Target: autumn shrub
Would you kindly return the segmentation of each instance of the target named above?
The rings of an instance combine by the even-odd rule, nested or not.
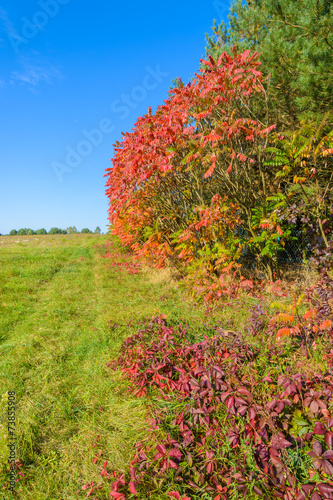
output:
[[[147,323],[138,333],[124,342],[120,356],[108,366],[113,369],[119,369],[131,382],[136,397],[148,397],[151,405],[151,436],[144,442],[139,443],[128,474],[109,470],[105,461],[101,476],[111,486],[110,497],[122,500],[134,498],[189,498],[224,499],[249,498],[320,499],[333,498],[333,417],[333,374],[326,370],[312,371],[304,363],[297,371],[289,359],[297,353],[302,342],[297,338],[286,348],[272,341],[263,346],[259,327],[256,340],[251,343],[239,333],[234,334],[218,326],[210,337],[203,333],[202,339],[194,338],[187,326],[171,326],[160,316]]]
[[[281,282],[271,283],[259,301],[250,309],[242,331],[226,330],[221,322],[198,330],[162,316],[144,321],[138,333],[123,341],[119,356],[108,365],[111,370],[120,371],[125,385],[120,385],[119,392],[129,391],[139,398],[145,398],[149,412],[150,430],[146,438],[136,444],[128,471],[111,470],[107,461],[96,457],[96,463],[103,463],[100,483],[85,485],[82,489],[102,500],[107,496],[120,500],[179,499],[234,500],[238,499],[281,498],[286,500],[333,499],[333,290],[331,246],[329,242],[329,248],[317,253],[318,280],[303,290],[296,282],[294,292]]]
[[[138,120],[132,132],[124,134],[123,142],[116,144],[112,168],[107,169],[107,193],[110,203],[109,218],[114,234],[118,234],[124,244],[129,245],[136,251],[156,261],[157,265],[162,265],[166,259],[192,262],[202,250],[211,252],[211,262],[219,260],[223,263],[235,262],[235,257],[240,254],[239,242],[233,232],[238,223],[251,232],[251,207],[261,203],[267,194],[262,176],[264,169],[273,182],[271,169],[264,168],[260,156],[260,151],[267,143],[267,136],[274,128],[274,124],[266,127],[253,118],[249,109],[252,95],[257,92],[265,92],[258,69],[259,63],[257,54],[247,51],[232,57],[222,53],[218,61],[208,60],[195,80],[185,86],[180,82],[179,87],[170,91],[170,96],[163,106],[159,106],[154,115],[150,112]]]
[[[332,230],[331,211],[329,200],[333,149],[332,132],[328,134],[325,119],[319,128],[310,122],[302,123],[298,130],[280,134],[269,120],[269,111],[259,120],[255,115],[257,96],[265,100],[268,91],[259,68],[258,53],[247,50],[238,54],[234,48],[232,56],[224,52],[216,60],[211,56],[202,65],[196,77],[185,86],[181,81],[169,92],[170,96],[153,114],[151,110],[137,121],[132,131],[123,135],[122,142],[116,142],[112,168],[107,169],[106,193],[109,199],[109,219],[113,233],[119,236],[123,244],[158,267],[169,264],[177,268],[182,276],[189,276],[189,286],[199,298],[208,301],[227,295],[223,278],[219,279],[226,272],[247,277],[244,269],[240,272],[245,250],[249,249],[257,266],[261,267],[269,279],[279,278],[278,253],[292,236],[293,223],[289,208],[304,203],[306,215],[302,221],[317,226],[321,237],[327,244],[327,234]]]

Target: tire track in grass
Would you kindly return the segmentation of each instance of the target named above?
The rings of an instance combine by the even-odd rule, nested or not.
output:
[[[142,402],[116,396],[113,390],[117,381],[112,379],[106,365],[110,358],[108,349],[113,341],[107,321],[101,317],[111,300],[107,292],[101,294],[99,287],[100,275],[108,271],[92,249],[84,248],[73,252],[75,263],[65,265],[54,277],[47,288],[38,293],[38,308],[13,329],[10,340],[11,348],[6,351],[0,365],[1,399],[1,428],[0,449],[1,463],[8,454],[6,448],[5,415],[7,390],[15,389],[17,398],[18,456],[24,464],[25,478],[20,482],[21,498],[34,499],[77,498],[77,487],[99,472],[92,460],[97,451],[93,446],[98,432],[104,445],[112,448],[115,464],[120,465],[126,463],[126,454],[130,456],[132,443],[143,428],[145,410]]]
[[[45,288],[36,293],[36,306],[14,327],[8,340],[11,346],[0,359],[0,461],[2,468],[8,455],[6,433],[7,390],[16,390],[17,414],[18,458],[22,460],[25,477],[19,482],[20,498],[24,500],[74,500],[87,496],[81,487],[91,481],[100,482],[100,461],[92,461],[101,453],[100,460],[107,460],[111,469],[126,470],[133,455],[133,445],[147,434],[145,401],[125,394],[126,382],[120,381],[119,374],[111,372],[107,365],[118,352],[123,339],[139,331],[138,321],[159,313],[178,319],[182,314],[186,322],[199,325],[206,321],[202,308],[194,308],[182,301],[182,294],[166,279],[153,279],[154,271],[130,274],[110,265],[111,260],[101,258],[106,248],[92,249],[95,240],[83,241],[83,245],[75,247],[64,241],[65,253],[62,258],[62,266]],[[108,249],[117,261],[130,261],[131,257],[122,252],[114,239]],[[0,472],[0,491],[6,476]],[[6,500],[16,498],[6,491]]]

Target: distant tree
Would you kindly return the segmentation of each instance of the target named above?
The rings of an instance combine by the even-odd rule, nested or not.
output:
[[[37,232],[33,230],[29,228],[29,230],[28,228],[26,234],[29,235],[35,235],[36,233]]]
[[[98,225],[94,231],[94,234],[101,234],[101,230],[99,226]]]
[[[17,230],[14,229],[10,231],[9,235],[12,236],[17,235]]]
[[[52,227],[54,228],[51,228],[48,234],[54,235],[55,234],[66,234],[66,231],[58,228],[56,227]]]
[[[92,234],[92,231],[87,228],[83,228],[81,231],[81,234]]]
[[[43,227],[42,229],[38,229],[36,232],[37,235],[46,235],[47,233],[45,229]]]
[[[73,226],[68,227],[66,230],[67,234],[73,234],[77,233],[77,230],[75,226],[72,227]]]
[[[25,235],[27,234],[27,230],[26,228],[22,228],[17,231],[17,235]]]

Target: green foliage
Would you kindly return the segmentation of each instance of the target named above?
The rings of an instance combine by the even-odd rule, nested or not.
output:
[[[46,235],[47,233],[45,229],[46,228],[42,228],[40,229],[39,229],[36,231],[36,235]]]
[[[246,0],[234,0],[228,17],[230,24],[229,28],[223,21],[219,27],[214,23],[213,30],[215,36],[207,37],[206,52],[215,56],[224,51],[231,53],[233,44],[241,51],[247,49],[259,51],[263,75],[268,78],[269,96],[268,102],[261,102],[263,110],[268,103],[273,121],[285,128],[292,127],[303,118],[311,118],[319,122],[327,111],[332,110],[333,81],[333,9],[331,0],[304,0],[300,1],[280,0]],[[331,125],[333,118],[331,114],[330,121]]]
[[[56,227],[52,227],[49,232],[48,234],[52,235],[57,234],[66,234],[66,230],[63,230]]]
[[[92,234],[92,231],[87,228],[83,228],[81,231],[81,234]]]
[[[9,235],[12,236],[17,235],[17,230],[14,229],[10,231]]]

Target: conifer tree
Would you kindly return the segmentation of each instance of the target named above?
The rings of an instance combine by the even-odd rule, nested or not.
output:
[[[230,53],[234,44],[240,52],[246,49],[256,50],[261,53],[260,60],[262,64],[260,71],[268,78],[269,92],[269,102],[257,104],[259,108],[269,107],[272,120],[284,128],[292,128],[303,119],[310,119],[320,123],[325,113],[332,110],[333,82],[333,0],[246,0],[234,0],[230,10],[228,27],[223,21],[219,26],[214,22],[213,31],[215,36],[207,37],[206,53],[216,56],[225,51]],[[332,125],[332,112],[327,123],[327,131]]]

